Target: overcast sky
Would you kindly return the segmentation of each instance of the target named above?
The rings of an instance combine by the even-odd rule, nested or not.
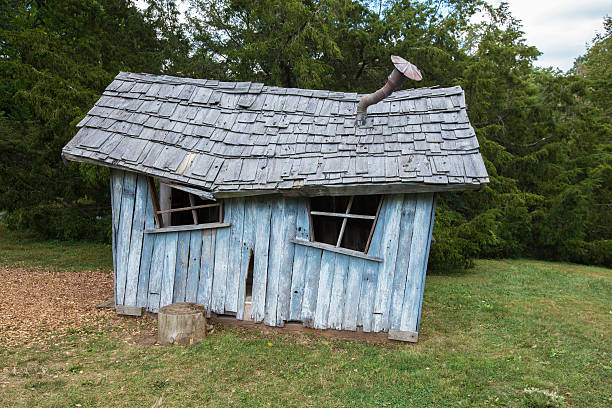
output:
[[[612,0],[508,0],[512,15],[523,21],[523,29],[528,44],[536,46],[542,54],[534,64],[541,67],[557,67],[565,71],[571,68],[575,58],[585,53],[587,44],[592,40],[596,32],[603,32],[603,16],[612,14]],[[501,2],[496,0],[495,5]]]

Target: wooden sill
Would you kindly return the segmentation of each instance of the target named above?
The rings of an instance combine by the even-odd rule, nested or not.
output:
[[[314,242],[295,238],[291,238],[290,241],[295,244],[300,245],[307,246],[320,249],[338,253],[349,256],[356,257],[372,261],[379,262],[383,262],[383,259],[357,251],[339,247],[336,247],[332,245],[318,242]]]
[[[208,224],[186,225],[174,226],[152,229],[148,229],[144,230],[144,233],[149,234],[171,232],[176,232],[198,230],[213,229],[230,227],[232,223],[206,223]]]

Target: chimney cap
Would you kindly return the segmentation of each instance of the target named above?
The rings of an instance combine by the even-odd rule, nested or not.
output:
[[[391,60],[397,70],[407,77],[414,80],[418,81],[422,80],[422,75],[419,69],[414,65],[409,62],[403,58],[398,56],[392,55]]]

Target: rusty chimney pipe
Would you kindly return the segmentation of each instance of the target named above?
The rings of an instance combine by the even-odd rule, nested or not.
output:
[[[356,121],[357,125],[365,125],[366,115],[368,106],[375,104],[387,97],[400,88],[408,78],[419,81],[423,78],[418,68],[404,59],[398,56],[391,56],[391,60],[395,67],[391,74],[389,75],[388,80],[384,86],[375,92],[368,95],[364,95],[360,100],[357,107],[357,112]]]

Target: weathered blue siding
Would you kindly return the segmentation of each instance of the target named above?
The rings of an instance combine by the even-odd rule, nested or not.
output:
[[[385,196],[368,254],[384,260],[380,262],[291,243],[291,238],[310,239],[306,199],[275,196],[225,199],[224,222],[232,223],[229,228],[148,234],[143,232],[154,227],[152,205],[145,176],[113,170],[111,174],[111,193],[113,209],[113,256],[115,268],[115,295],[117,305],[140,305],[153,312],[170,302],[197,301],[216,314],[235,314],[237,319],[247,319],[273,326],[283,326],[286,321],[300,321],[306,326],[320,329],[361,330],[366,332],[397,331],[418,332],[427,260],[433,223],[434,207],[433,193],[426,193]],[[251,255],[254,269],[250,316],[244,316],[245,284]]]

